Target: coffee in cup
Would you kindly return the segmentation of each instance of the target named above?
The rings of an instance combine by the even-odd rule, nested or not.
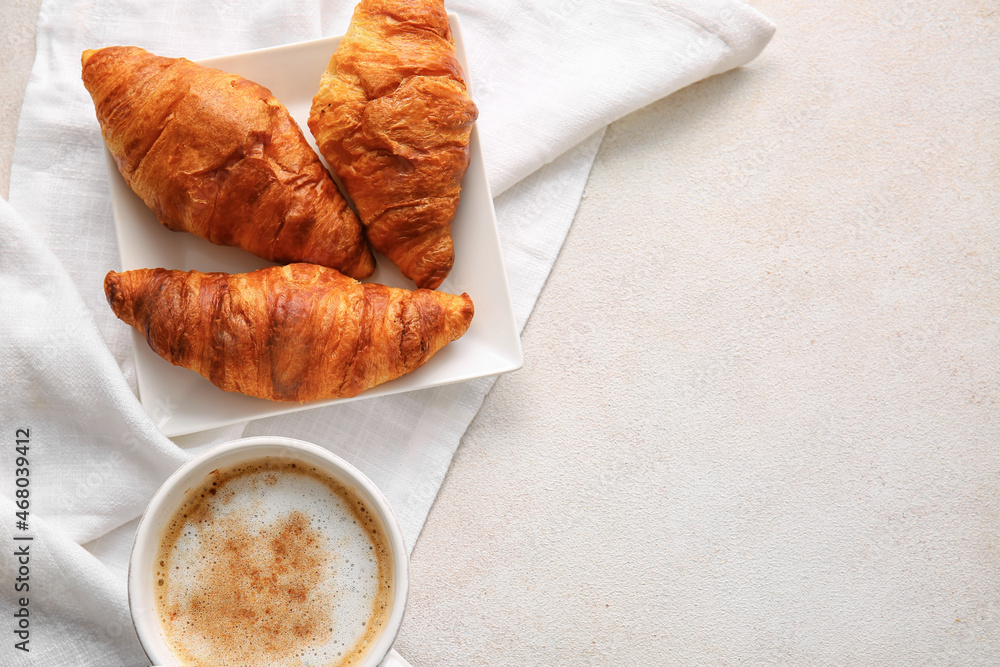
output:
[[[148,540],[144,591],[151,593],[145,614],[158,625],[152,642],[140,632],[142,644],[157,643],[167,650],[173,665],[300,665],[350,667],[369,664],[388,649],[399,623],[399,540],[369,496],[320,461],[274,449],[260,451],[258,456],[223,456],[202,466],[206,470],[176,486],[171,511],[161,508],[156,540]],[[133,597],[135,550],[130,568],[130,605]]]

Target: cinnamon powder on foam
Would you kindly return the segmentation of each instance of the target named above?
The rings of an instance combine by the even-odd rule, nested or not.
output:
[[[211,472],[203,485],[190,490],[164,531],[154,568],[157,609],[169,647],[185,665],[305,665],[348,666],[358,663],[379,634],[391,610],[392,588],[391,556],[384,532],[362,502],[336,481],[311,467],[266,458]]]

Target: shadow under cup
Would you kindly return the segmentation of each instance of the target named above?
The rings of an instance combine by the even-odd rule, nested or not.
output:
[[[363,658],[355,664],[367,667],[379,664],[391,648],[402,622],[408,591],[408,554],[398,522],[388,502],[371,480],[344,460],[319,446],[294,439],[268,436],[235,440],[215,447],[191,459],[171,475],[154,495],[138,525],[129,562],[128,597],[133,624],[143,649],[153,665],[173,665],[183,662],[169,648],[156,603],[157,590],[156,562],[161,543],[173,515],[189,496],[189,491],[205,483],[213,472],[252,461],[265,459],[282,464],[298,463],[310,467],[341,485],[361,502],[362,506],[374,516],[376,526],[381,526],[388,548],[392,572],[390,597],[391,606],[377,635],[371,640]]]

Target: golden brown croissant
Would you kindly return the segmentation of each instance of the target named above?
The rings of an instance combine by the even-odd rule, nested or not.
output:
[[[312,104],[308,123],[319,148],[353,200],[373,246],[391,260],[420,287],[437,288],[451,270],[454,259],[451,225],[458,204],[462,180],[469,163],[469,136],[479,111],[467,94],[443,0],[363,0],[355,9],[350,27],[332,57]]]
[[[375,265],[360,223],[288,111],[264,87],[243,78],[185,60],[159,57],[136,47],[111,47],[82,53],[83,81],[93,99],[102,133],[124,179],[169,229],[188,231],[217,244],[237,246],[274,262],[304,261],[334,267],[357,279],[369,276]]]
[[[299,401],[348,397],[417,369],[446,344],[464,335],[475,312],[471,298],[424,289],[408,290],[358,282],[331,269],[310,264],[293,264],[240,274],[185,272],[162,269],[144,269],[106,274],[104,288],[114,314],[143,333],[152,349],[169,362],[198,372],[221,389],[279,401]]]

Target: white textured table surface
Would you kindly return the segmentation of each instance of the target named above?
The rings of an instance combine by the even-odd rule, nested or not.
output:
[[[946,3],[759,0],[752,3],[777,23],[778,33],[764,54],[747,68],[702,82],[613,125],[607,133],[573,227],[523,337],[526,367],[499,380],[465,438],[413,554],[411,607],[397,646],[415,665],[906,664],[996,665],[1000,660],[1000,44],[1000,5],[983,0]],[[34,0],[0,0],[6,39],[0,46],[0,193],[5,193],[20,97],[33,57]]]

